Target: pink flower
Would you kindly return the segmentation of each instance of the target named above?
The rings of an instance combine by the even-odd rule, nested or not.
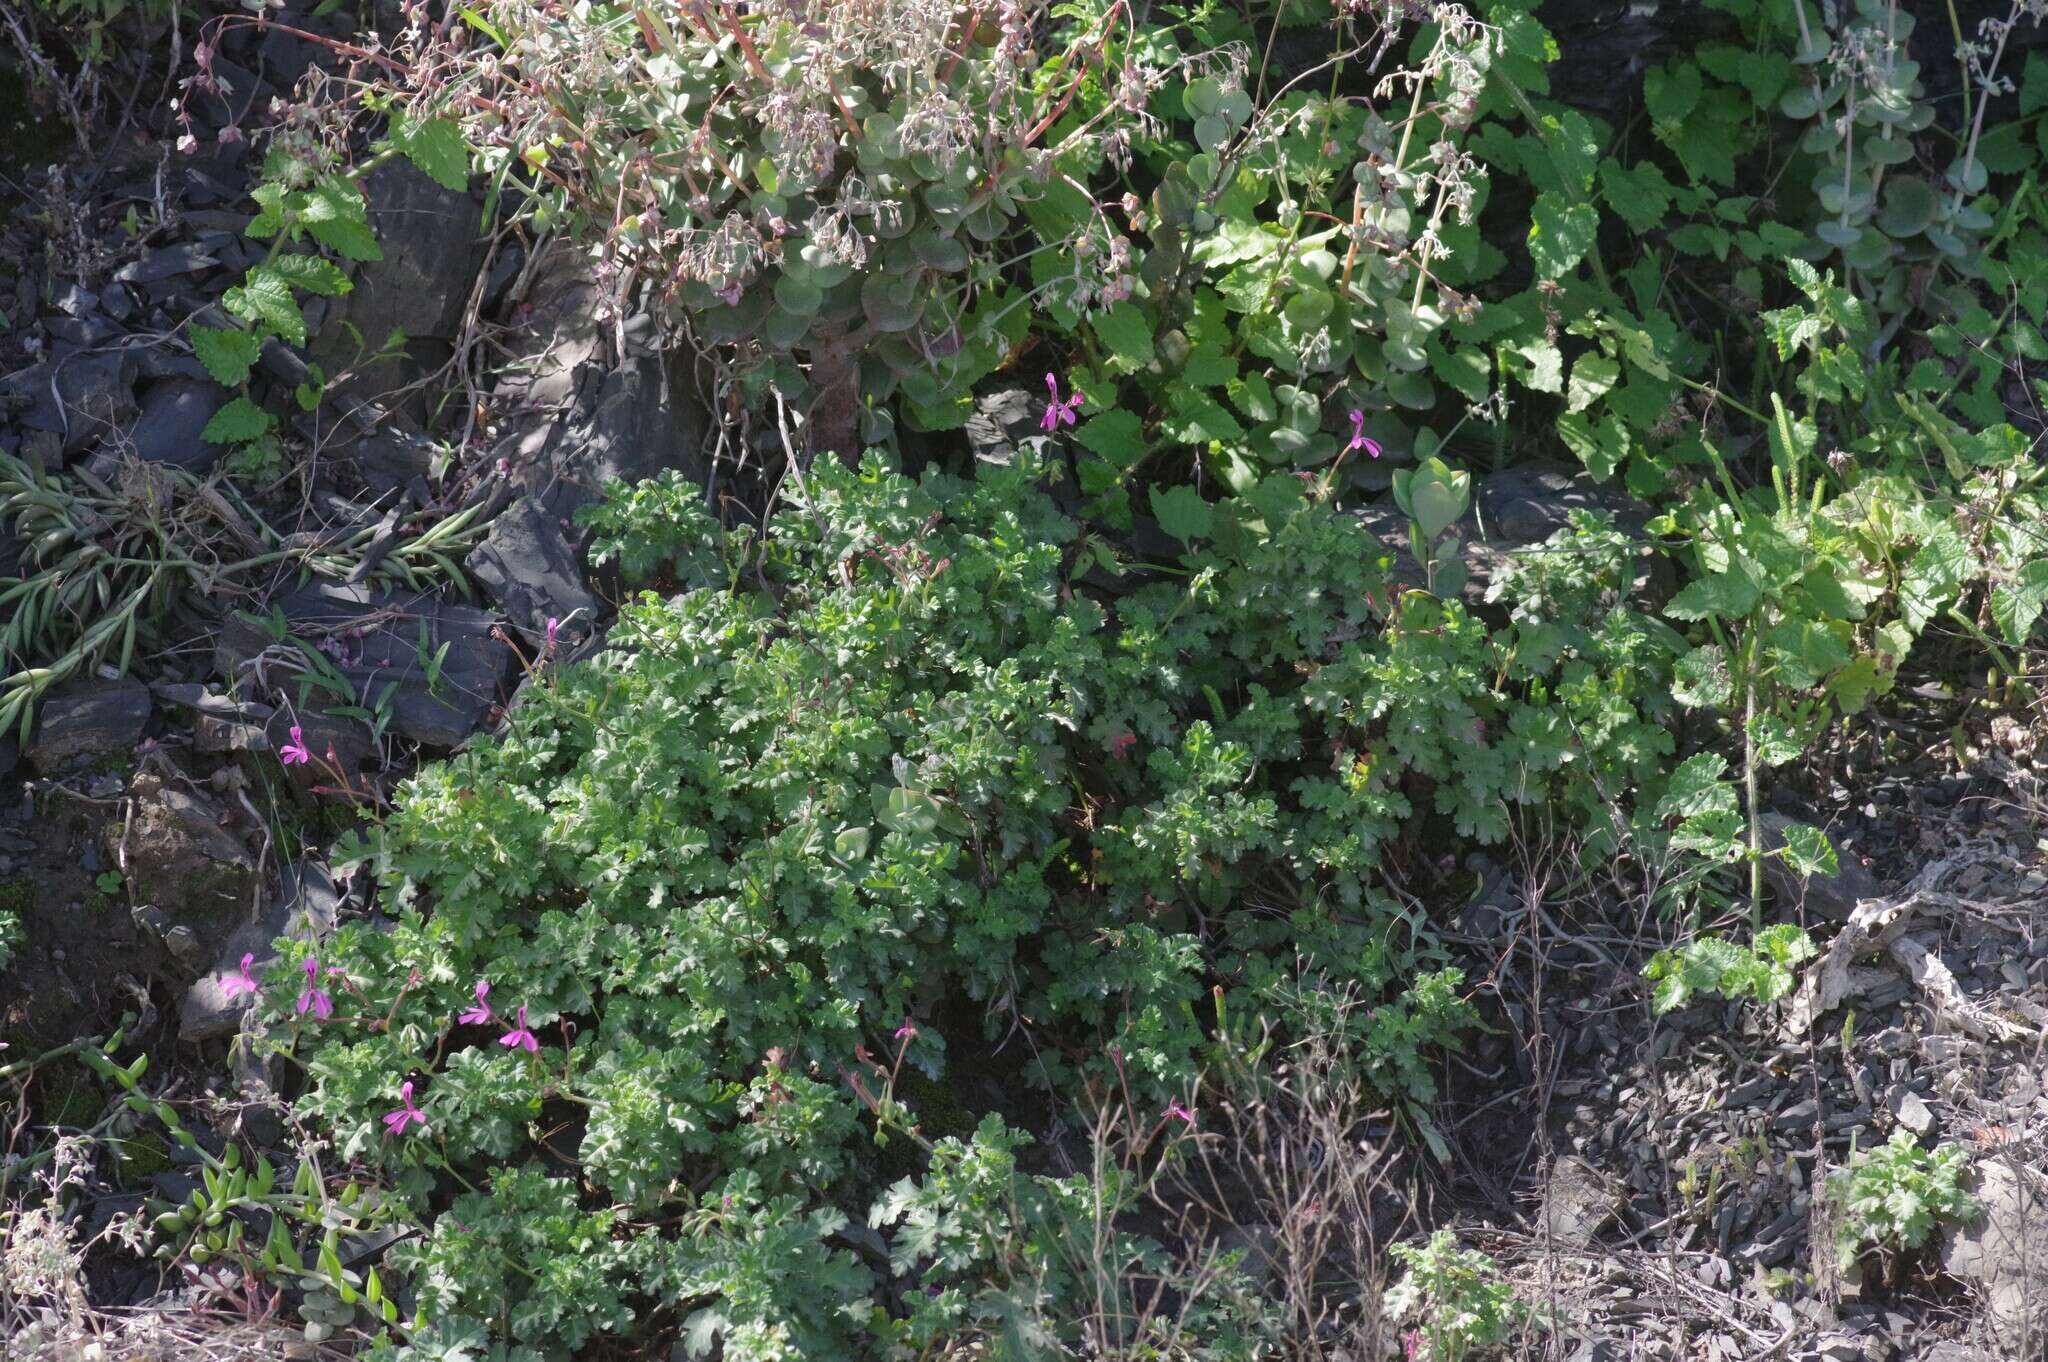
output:
[[[1190,1127],[1195,1125],[1195,1115],[1193,1111],[1185,1107],[1177,1099],[1171,1101],[1166,1113],[1167,1119],[1180,1119]]]
[[[296,1008],[298,1014],[303,1015],[310,1009],[318,1019],[325,1020],[331,1017],[333,1009],[331,997],[317,986],[320,967],[318,958],[309,957],[301,964],[307,980],[307,986],[298,997]]]
[[[246,994],[253,996],[260,996],[261,988],[250,972],[254,957],[252,953],[245,953],[240,961],[238,974],[222,976],[221,983],[223,991],[227,997],[231,998]]]
[[[1353,436],[1346,448],[1347,452],[1363,448],[1375,459],[1381,457],[1382,449],[1378,443],[1366,436],[1363,431],[1364,413],[1359,410],[1353,410],[1349,414],[1353,427]]]
[[[1120,762],[1127,759],[1130,751],[1137,741],[1136,735],[1128,732],[1118,734],[1111,738],[1108,744],[1108,752],[1112,759]]]
[[[1417,1356],[1419,1341],[1419,1333],[1413,1329],[1403,1333],[1403,1352],[1404,1362],[1414,1362]]]
[[[551,657],[556,649],[559,624],[559,619],[555,617],[549,617],[546,622],[546,651]]]
[[[282,764],[287,765],[308,763],[310,759],[310,752],[304,744],[301,727],[293,724],[290,729],[291,741],[279,748],[279,756]]]
[[[464,1024],[487,1024],[495,1019],[487,1001],[490,986],[487,981],[479,980],[474,987],[476,1006],[461,1013],[457,1020]]]
[[[387,1114],[382,1119],[388,1130],[395,1135],[402,1135],[409,1124],[417,1124],[423,1128],[428,1124],[425,1115],[413,1102],[414,1084],[407,1080],[401,1087],[402,1107]]]
[[[894,1033],[894,1038],[898,1040],[906,1040],[917,1035],[919,1030],[907,1019]]]
[[[526,1008],[522,1004],[517,1010],[518,1025],[511,1031],[502,1036],[499,1043],[509,1048],[522,1048],[529,1053],[538,1054],[539,1048],[537,1038],[526,1025]]]
[[[1062,424],[1073,425],[1076,421],[1075,413],[1083,403],[1084,395],[1077,389],[1068,400],[1062,401],[1059,395],[1058,382],[1054,374],[1048,372],[1045,377],[1050,396],[1041,424],[1042,430],[1055,433]]]

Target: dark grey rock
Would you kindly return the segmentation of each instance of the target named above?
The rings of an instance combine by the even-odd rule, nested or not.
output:
[[[1045,397],[1022,387],[1010,387],[978,395],[965,426],[965,436],[976,461],[993,465],[1008,466],[1020,447],[1040,448],[1045,442],[1045,433],[1039,425],[1045,409]]]
[[[395,331],[404,333],[408,355],[419,364],[447,353],[446,343],[457,337],[476,275],[484,259],[478,204],[467,194],[445,189],[401,158],[392,159],[366,178],[364,188],[370,220],[384,258],[359,265],[353,290],[337,299],[309,349],[309,358],[332,376],[359,365],[359,346],[376,353]],[[329,390],[334,397],[363,399],[406,382],[405,366],[384,364],[364,366],[356,377]]]
[[[549,618],[562,622],[563,638],[582,638],[596,622],[598,603],[586,586],[576,549],[570,544],[558,520],[543,513],[531,499],[522,497],[494,520],[483,542],[470,554],[465,564],[470,574],[512,622],[532,640],[544,639]]]
[[[47,432],[61,436],[61,453],[68,458],[88,448],[94,441],[123,429],[137,413],[134,395],[135,364],[125,351],[102,354],[76,354],[54,358],[0,379],[0,426],[12,422],[24,430]]]
[[[154,382],[143,390],[140,412],[126,443],[132,445],[134,454],[144,460],[170,464],[203,476],[219,459],[223,447],[200,438],[207,424],[231,395],[227,389],[213,382],[179,378]]]
[[[424,594],[371,591],[368,587],[315,583],[272,600],[298,637],[321,644],[366,709],[389,704],[393,734],[435,748],[452,749],[480,727],[516,665],[512,649],[491,636],[494,616],[476,608],[446,603]],[[240,678],[243,663],[270,646],[269,634],[238,614],[225,621],[216,640],[216,665],[222,674]],[[436,675],[430,676],[428,664],[444,642],[449,646]],[[423,657],[420,639],[422,624],[427,635]]]
[[[198,242],[181,242],[151,251],[114,272],[113,279],[122,283],[147,284],[213,268],[221,263],[217,256],[208,253]]]
[[[342,900],[327,866],[317,862],[303,862],[286,868],[268,900],[261,919],[238,927],[222,946],[216,967],[188,987],[180,1012],[180,1038],[193,1044],[234,1034],[254,1003],[246,993],[230,997],[223,981],[238,974],[244,954],[252,956],[251,974],[259,978],[263,969],[278,958],[273,943],[284,936],[311,943],[325,938],[332,931]]]
[[[1883,890],[1854,856],[1838,852],[1838,874],[1831,876],[1800,877],[1780,856],[1768,855],[1763,863],[1765,879],[1772,896],[1789,905],[1803,904],[1807,911],[1835,921],[1846,920],[1860,899],[1879,897]],[[1784,847],[1784,827],[1798,820],[1767,811],[1761,818],[1763,843],[1767,853]]]
[[[372,496],[382,499],[397,493],[416,480],[432,478],[440,453],[440,447],[430,438],[416,431],[386,424],[348,443],[336,452],[351,460]]]
[[[131,679],[114,682],[86,681],[65,686],[45,698],[25,756],[38,773],[48,775],[133,749],[142,737],[152,709],[149,687]]]
[[[635,482],[674,467],[689,480],[703,485],[711,472],[706,447],[707,419],[679,374],[673,371],[665,357],[640,354],[584,386],[585,399],[558,423],[536,462],[517,471],[528,491],[552,517],[570,518],[575,510],[597,499],[611,477]]]

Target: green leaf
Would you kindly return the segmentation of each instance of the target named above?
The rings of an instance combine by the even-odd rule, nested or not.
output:
[[[351,261],[381,260],[382,253],[368,224],[366,206],[359,191],[338,181],[329,180],[303,192],[298,208],[298,219],[319,242]]]
[[[1739,620],[1747,616],[1760,600],[1760,590],[1746,573],[1733,570],[1700,577],[1676,594],[1666,607],[1665,613],[1674,618],[1691,621],[1707,619]]]
[[[216,444],[241,443],[262,437],[274,427],[276,418],[243,395],[232,400],[216,413],[202,432],[202,440]]]
[[[1679,703],[1689,708],[1712,708],[1726,705],[1732,697],[1732,687],[1724,654],[1718,645],[1706,645],[1692,650],[1677,659],[1673,667],[1673,694]]]
[[[2023,117],[2044,109],[2048,109],[2048,54],[2037,50],[2028,54],[2019,91],[2018,113]]]
[[[1168,411],[1160,427],[1171,437],[1184,443],[1201,445],[1213,441],[1234,441],[1243,439],[1246,433],[1241,424],[1207,391],[1182,386],[1171,390],[1168,401]]]
[[[1971,574],[1972,557],[1969,545],[1951,525],[1941,523],[1930,533],[1907,567],[1901,583],[1901,609],[1907,627],[1916,637],[1931,619],[1949,604]]]
[[[1581,412],[1610,390],[1619,379],[1620,371],[1617,362],[1597,352],[1588,352],[1582,355],[1574,362],[1567,393],[1567,411]]]
[[[1210,534],[1213,520],[1213,507],[1193,487],[1181,485],[1165,491],[1155,486],[1151,491],[1151,506],[1155,517],[1164,531],[1187,544]]]
[[[2044,608],[2048,606],[2048,559],[2038,559],[2024,566],[2014,581],[2000,586],[1992,592],[1989,605],[1991,615],[2008,643],[2017,646],[2025,644]]]
[[[470,159],[469,148],[459,125],[450,119],[438,117],[415,121],[401,112],[393,112],[389,139],[415,166],[445,188],[459,192],[467,188]]]
[[[1649,232],[1661,224],[1672,200],[1674,189],[1655,162],[1644,161],[1625,169],[1611,156],[1601,162],[1599,171],[1602,193],[1610,207],[1637,233]]]
[[[353,285],[344,271],[323,257],[309,254],[281,254],[269,261],[267,267],[292,286],[322,296],[337,296],[349,292]]]
[[[306,329],[303,316],[286,279],[270,266],[260,264],[249,268],[243,285],[227,289],[222,298],[222,305],[231,313],[253,323],[267,326],[275,333],[295,346],[303,346],[306,341]]]
[[[1654,121],[1661,123],[1677,123],[1685,119],[1698,104],[1702,88],[1702,82],[1698,67],[1688,62],[1653,69],[1646,73],[1644,83],[1644,105]]]
[[[1757,761],[1767,767],[1780,766],[1798,757],[1804,749],[1797,734],[1787,721],[1775,714],[1763,713],[1755,716],[1749,727]]]
[[[1627,457],[1630,445],[1627,426],[1613,414],[1606,416],[1596,425],[1583,414],[1567,413],[1558,418],[1555,426],[1561,439],[1597,481],[1606,481]]]
[[[1559,195],[1546,193],[1538,196],[1532,212],[1532,223],[1528,238],[1531,255],[1540,273],[1546,278],[1559,278],[1572,271],[1596,242],[1598,231],[1598,213],[1590,204],[1568,203]]]
[[[1091,317],[1091,326],[1097,336],[1111,352],[1113,368],[1121,372],[1133,372],[1150,364],[1155,356],[1153,327],[1145,312],[1129,301],[1123,301]]]
[[[1717,753],[1707,752],[1690,758],[1673,771],[1656,808],[1658,818],[1687,818],[1699,814],[1735,809],[1735,795],[1731,786],[1723,779],[1727,766],[1726,759]]]
[[[1139,416],[1130,410],[1120,408],[1100,413],[1083,422],[1075,431],[1075,438],[1084,447],[1119,467],[1128,467],[1144,455],[1147,449]]]
[[[1838,873],[1839,865],[1836,851],[1821,831],[1801,823],[1789,823],[1783,828],[1784,845],[1781,853],[1786,864],[1801,876],[1832,876]]]
[[[262,338],[257,332],[241,329],[222,329],[194,326],[189,333],[195,356],[216,382],[228,387],[241,387],[261,354]]]

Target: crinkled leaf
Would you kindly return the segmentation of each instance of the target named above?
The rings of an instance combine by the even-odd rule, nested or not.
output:
[[[255,266],[256,270],[274,273],[291,286],[322,296],[336,296],[349,292],[353,285],[345,272],[326,258],[309,254],[282,254],[263,265]]]
[[[1728,703],[1732,695],[1732,688],[1725,657],[1719,645],[1707,645],[1693,649],[1676,660],[1673,667],[1673,694],[1678,701],[1689,708],[1719,707]]]
[[[419,169],[448,190],[461,191],[467,187],[470,158],[469,147],[458,124],[443,117],[413,120],[401,112],[393,114],[389,136],[392,143]]]
[[[2048,559],[2038,559],[2025,565],[2014,580],[1995,589],[1990,598],[1990,613],[2008,642],[2018,647],[2026,642],[2048,601]]]
[[[228,387],[240,387],[245,381],[261,354],[262,338],[257,332],[243,329],[223,329],[193,326],[189,334],[195,356],[216,382]]]
[[[1823,832],[1805,824],[1789,823],[1784,828],[1783,858],[1788,866],[1802,876],[1833,876],[1839,872],[1837,853]]]
[[[328,181],[303,192],[298,205],[299,220],[318,242],[350,260],[367,261],[382,259],[382,253],[368,224],[366,207],[361,193],[339,182]]]
[[[1574,269],[1596,242],[1598,230],[1598,213],[1590,204],[1568,202],[1558,195],[1547,193],[1538,196],[1532,212],[1532,224],[1527,238],[1531,256],[1544,278],[1560,278]]]
[[[1129,301],[1123,301],[1090,318],[1091,326],[1097,336],[1110,351],[1113,367],[1125,372],[1135,371],[1151,363],[1154,357],[1154,335],[1152,325],[1145,312]]]
[[[248,321],[269,327],[272,331],[295,346],[303,346],[306,341],[306,328],[304,318],[287,282],[280,274],[259,265],[250,269],[243,285],[227,289],[222,298],[222,305],[231,313]]]
[[[236,397],[217,412],[202,431],[202,440],[217,444],[241,443],[256,439],[268,433],[275,426],[275,417],[246,397]]]

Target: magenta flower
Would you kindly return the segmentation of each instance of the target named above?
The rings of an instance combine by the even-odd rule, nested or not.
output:
[[[308,763],[310,759],[310,752],[304,744],[301,727],[293,724],[290,729],[291,741],[279,748],[279,756],[282,764],[287,765]]]
[[[303,1015],[310,1009],[319,1020],[325,1020],[331,1017],[333,1009],[331,997],[317,986],[320,967],[318,958],[309,957],[301,964],[307,980],[307,986],[298,997],[296,1008],[298,1014]]]
[[[1127,760],[1131,750],[1137,741],[1136,735],[1129,732],[1123,732],[1112,737],[1109,741],[1107,750],[1112,759],[1120,762]]]
[[[479,980],[474,987],[476,1006],[461,1013],[458,1018],[459,1022],[466,1024],[487,1024],[494,1020],[494,1016],[487,1002],[490,986],[487,981]]]
[[[254,957],[252,953],[245,953],[241,959],[238,974],[221,976],[222,988],[227,997],[232,998],[245,994],[257,996],[262,992],[260,986],[250,973]]]
[[[1364,413],[1359,410],[1354,410],[1349,413],[1353,428],[1353,436],[1346,448],[1346,452],[1364,448],[1374,460],[1382,456],[1382,447],[1363,433]]]
[[[538,1054],[539,1048],[537,1038],[526,1024],[526,1008],[522,1004],[517,1010],[518,1024],[513,1030],[502,1036],[499,1043],[509,1048],[522,1048],[529,1053]]]
[[[550,656],[556,651],[559,619],[555,617],[549,617],[546,622],[546,651]]]
[[[409,1080],[401,1085],[402,1107],[387,1114],[382,1119],[388,1130],[395,1135],[402,1135],[409,1124],[417,1124],[423,1128],[427,1125],[427,1119],[422,1111],[413,1102],[414,1084]]]
[[[1084,396],[1077,388],[1069,399],[1062,401],[1059,394],[1058,382],[1054,374],[1048,372],[1045,377],[1050,396],[1041,424],[1041,429],[1054,433],[1062,424],[1073,425],[1076,421],[1075,413],[1083,403]]]
[[[1167,1119],[1180,1119],[1190,1127],[1195,1125],[1195,1115],[1193,1111],[1185,1107],[1176,1100],[1171,1101],[1166,1113]]]
[[[918,1034],[918,1029],[907,1019],[894,1033],[894,1038],[900,1040],[906,1040]]]

